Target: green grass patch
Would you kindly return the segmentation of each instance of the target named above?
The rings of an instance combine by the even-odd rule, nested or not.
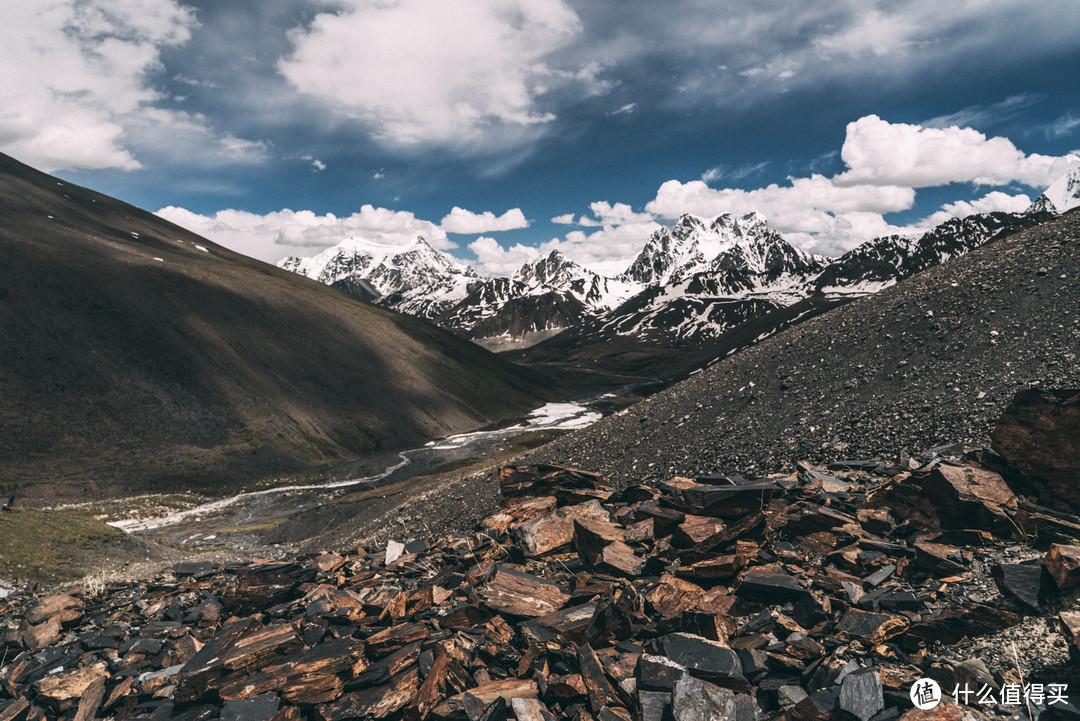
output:
[[[279,526],[287,520],[286,518],[279,518],[254,523],[231,526],[225,526],[214,530],[219,536],[223,534],[241,533],[262,532],[270,531]]]
[[[9,577],[31,578],[46,582],[69,581],[84,575],[85,569],[94,565],[93,558],[107,555],[110,547],[122,545],[126,538],[124,533],[95,518],[89,513],[16,508],[12,513],[0,513],[0,576]]]

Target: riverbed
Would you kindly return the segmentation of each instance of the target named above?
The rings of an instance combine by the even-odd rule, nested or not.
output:
[[[503,444],[522,434],[541,431],[567,431],[588,426],[604,416],[600,409],[608,406],[617,395],[609,392],[570,402],[550,403],[533,411],[526,417],[508,426],[454,435],[397,453],[376,470],[319,484],[293,485],[246,492],[210,501],[162,516],[130,518],[110,521],[110,525],[131,534],[189,548],[193,551],[228,550],[246,553],[257,552],[272,556],[286,550],[263,547],[262,534],[285,519],[360,490],[398,483],[466,459],[481,459],[498,451]]]

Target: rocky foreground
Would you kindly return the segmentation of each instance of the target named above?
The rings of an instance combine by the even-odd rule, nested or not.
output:
[[[217,565],[189,561],[150,581],[81,586],[41,597],[26,583],[7,592],[2,645],[0,721],[109,718],[343,721],[347,719],[686,721],[701,719],[975,719],[989,717],[1075,718],[1080,632],[1080,517],[1060,509],[1076,504],[1080,394],[1021,393],[995,433],[995,453],[952,446],[894,464],[871,460],[799,466],[796,472],[751,479],[714,475],[613,489],[602,475],[550,466],[509,466],[500,475],[504,507],[471,534],[312,555],[295,561]]]

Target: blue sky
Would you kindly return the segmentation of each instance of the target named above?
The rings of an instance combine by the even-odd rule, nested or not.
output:
[[[791,241],[805,250],[834,255],[878,234],[918,231],[954,214],[1022,208],[1072,163],[1080,163],[1080,4],[1072,0],[923,0],[786,2],[507,0],[229,0],[8,0],[0,12],[0,152],[154,211],[224,244],[273,263],[285,255],[310,255],[351,235],[401,243],[419,234],[487,273],[503,273],[553,247],[605,273],[621,271],[653,231],[687,212],[701,215],[758,210]]]

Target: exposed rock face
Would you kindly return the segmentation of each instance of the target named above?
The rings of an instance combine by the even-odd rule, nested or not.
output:
[[[1068,504],[1074,508],[1080,508],[1080,390],[1061,390],[1049,391],[1032,388],[1018,393],[994,429],[992,447],[1021,475],[1028,486],[1037,494],[1044,505]]]

